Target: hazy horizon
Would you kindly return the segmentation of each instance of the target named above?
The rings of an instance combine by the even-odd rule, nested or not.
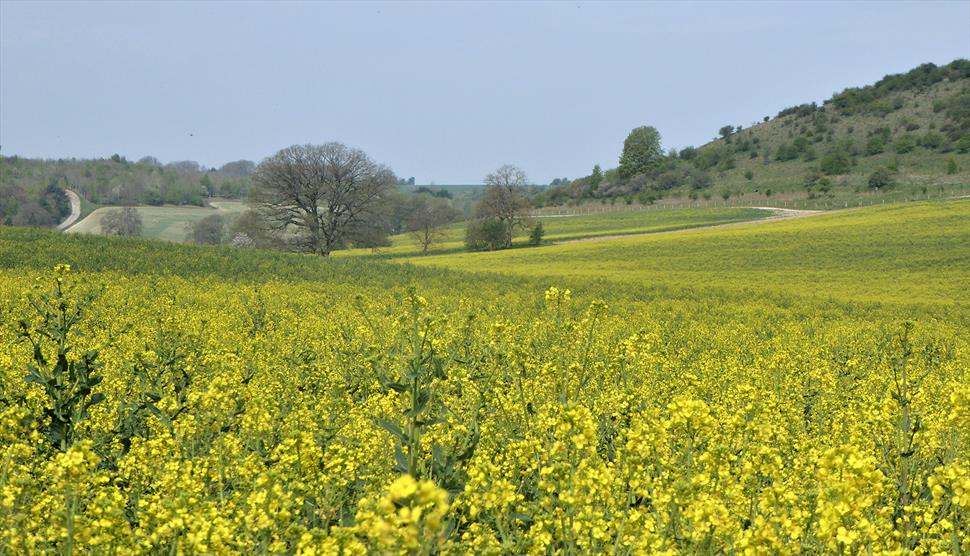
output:
[[[970,2],[762,3],[231,3],[227,2],[115,3],[3,2],[0,9],[0,154],[39,158],[98,158],[118,153],[134,161],[148,154],[164,161],[193,160],[212,168],[240,158],[258,161],[291,144],[339,141],[362,149],[402,177],[414,176],[418,183],[479,183],[485,174],[506,162],[522,167],[536,183],[588,174],[593,164],[615,167],[626,134],[634,127],[651,124],[660,130],[665,148],[704,144],[725,124],[748,126],[790,105],[823,100],[846,87],[861,86],[927,62],[942,64],[970,56]]]

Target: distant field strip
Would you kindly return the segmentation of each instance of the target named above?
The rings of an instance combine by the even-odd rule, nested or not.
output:
[[[185,241],[188,231],[187,226],[213,214],[220,214],[226,216],[238,214],[246,210],[246,204],[240,201],[226,200],[214,200],[210,202],[211,207],[179,206],[140,206],[136,207],[143,220],[143,237],[179,242]],[[68,229],[67,233],[80,233],[101,234],[101,219],[108,211],[115,210],[119,207],[103,207],[94,211],[84,219]]]
[[[763,290],[850,301],[950,304],[967,304],[970,285],[970,201],[955,201],[906,204],[826,213],[810,218],[720,228],[691,230],[676,234],[654,234],[597,242],[574,242],[535,248],[479,253],[460,253],[409,258],[410,263],[473,271],[544,277],[561,284],[566,279],[597,278],[639,285],[657,285],[677,289]]]
[[[576,216],[540,217],[536,219],[542,222],[545,232],[544,241],[559,242],[601,236],[616,236],[659,232],[756,220],[773,216],[773,209],[741,208],[713,208],[709,209],[680,209],[657,211],[610,212]],[[458,222],[448,227],[441,242],[432,247],[431,253],[463,251],[466,222]],[[392,247],[380,249],[380,255],[396,257],[416,255],[419,251],[414,239],[409,234],[400,234],[391,237]],[[528,239],[521,233],[515,240],[515,245],[524,245]],[[370,250],[353,250],[342,254],[369,254]]]

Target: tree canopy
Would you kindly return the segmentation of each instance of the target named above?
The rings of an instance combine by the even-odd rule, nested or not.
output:
[[[623,151],[619,161],[619,172],[621,177],[627,178],[647,171],[663,158],[663,153],[660,134],[656,128],[649,126],[641,126],[631,131],[624,142]]]
[[[336,141],[320,145],[296,145],[283,149],[260,163],[254,176],[251,200],[278,229],[293,232],[292,245],[298,249],[326,256],[344,244],[356,229],[367,226],[379,207],[381,201],[396,184],[396,177],[388,168],[375,162],[362,150],[350,148]]]

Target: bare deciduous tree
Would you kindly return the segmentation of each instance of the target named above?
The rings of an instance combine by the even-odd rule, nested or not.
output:
[[[431,246],[441,240],[445,232],[444,227],[455,219],[458,213],[447,200],[439,198],[431,198],[422,196],[421,201],[416,205],[407,222],[407,229],[409,233],[421,247],[423,254],[427,254]]]
[[[143,224],[141,216],[137,209],[133,207],[124,207],[122,208],[109,211],[102,218],[100,224],[102,234],[109,235],[132,236],[141,236]]]
[[[528,179],[524,171],[514,165],[504,165],[494,172],[487,175],[485,179],[486,187],[476,208],[476,218],[481,219],[489,219],[499,221],[505,228],[505,247],[511,246],[513,234],[516,229],[525,229],[530,223],[531,204],[522,190],[528,185]]]
[[[295,243],[300,249],[326,256],[345,242],[348,233],[368,220],[383,198],[394,187],[395,177],[388,168],[373,161],[362,150],[349,148],[340,143],[332,142],[321,145],[295,145],[282,150],[261,162],[254,176],[251,200],[279,229],[287,228],[295,232]]]

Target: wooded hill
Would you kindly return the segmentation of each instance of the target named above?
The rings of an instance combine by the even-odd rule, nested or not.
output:
[[[240,198],[248,194],[251,176],[256,167],[253,162],[245,160],[228,163],[219,168],[207,169],[192,160],[163,164],[153,157],[145,157],[136,162],[130,162],[118,154],[106,159],[65,159],[53,160],[29,159],[13,156],[0,158],[0,224],[43,226],[57,224],[69,210],[62,190],[70,189],[78,193],[89,203],[107,205],[191,205],[202,206],[206,197]]]
[[[890,75],[869,86],[845,89],[819,105],[815,102],[787,108],[753,126],[725,125],[718,131],[719,138],[697,148],[690,147],[655,158],[641,173],[624,178],[614,168],[550,188],[535,200],[540,204],[560,204],[585,200],[654,202],[664,197],[725,197],[756,194],[769,195],[781,193],[831,197],[871,191],[884,191],[899,187],[928,187],[970,183],[970,60],[957,60],[944,66],[924,64],[904,74]]]

